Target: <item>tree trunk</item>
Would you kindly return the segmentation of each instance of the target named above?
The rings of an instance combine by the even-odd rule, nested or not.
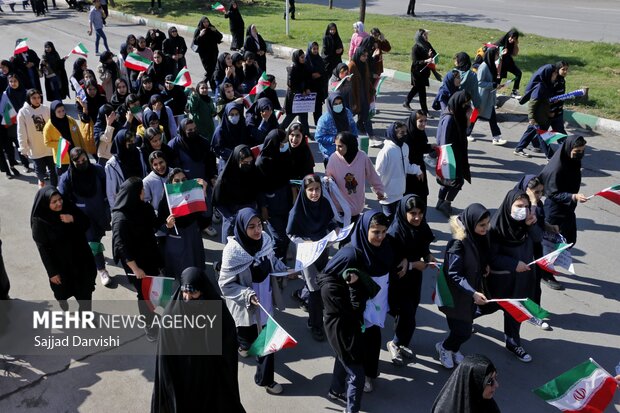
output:
[[[360,12],[359,21],[364,22],[365,22],[366,4],[366,0],[360,0]]]
[[[329,0],[328,3],[329,8],[330,10],[333,9],[333,0]]]

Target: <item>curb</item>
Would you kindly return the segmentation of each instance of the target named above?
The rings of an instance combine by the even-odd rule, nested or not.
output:
[[[620,121],[612,120],[574,111],[564,110],[564,120],[572,126],[600,133],[620,133]],[[184,25],[171,23],[155,19],[151,19],[114,10],[110,10],[109,15],[118,19],[154,28],[162,29],[167,32],[169,27],[174,26],[180,31],[184,31],[186,35],[193,36],[194,28]],[[498,96],[498,102],[501,108],[506,109],[514,113],[527,115],[528,111],[526,105],[521,105],[514,99]],[[273,43],[266,41],[267,51],[276,57],[289,59],[293,52],[298,49]],[[384,69],[383,75],[392,80],[396,81],[410,83],[410,73],[403,72],[391,69]],[[429,80],[431,85],[434,89],[438,89],[441,83],[435,80]],[[223,33],[223,41],[230,43],[232,39],[232,35]]]

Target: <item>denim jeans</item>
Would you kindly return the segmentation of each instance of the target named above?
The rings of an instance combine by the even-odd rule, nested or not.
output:
[[[522,136],[520,140],[515,149],[515,151],[521,151],[529,145],[535,139],[537,139],[540,145],[540,147],[543,151],[549,160],[553,155],[553,151],[551,147],[539,136],[536,126],[532,125],[528,125],[528,127]]]
[[[36,159],[32,159],[34,166],[35,173],[39,181],[44,181],[46,172],[49,173],[50,183],[53,187],[58,185],[58,176],[55,163],[52,156],[47,156],[45,157]]]
[[[339,394],[346,393],[347,403],[347,412],[356,413],[360,411],[365,378],[363,364],[347,363],[336,357],[334,364],[331,386],[330,387],[331,391]]]
[[[107,52],[108,51],[110,50],[108,46],[107,39],[107,38],[102,28],[95,30],[96,36],[95,43],[96,53],[99,53],[99,45],[100,39],[103,39],[103,42]]]

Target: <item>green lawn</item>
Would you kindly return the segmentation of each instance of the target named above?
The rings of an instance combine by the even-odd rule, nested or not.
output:
[[[620,120],[620,45],[603,43],[552,39],[528,34],[520,40],[520,53],[515,62],[524,71],[521,89],[522,93],[531,74],[541,65],[562,60],[568,61],[571,66],[567,81],[567,92],[585,86],[590,88],[588,101],[568,108],[603,117]],[[408,72],[410,64],[410,52],[415,31],[421,27],[431,31],[429,40],[440,54],[439,70],[444,73],[451,67],[453,54],[464,50],[472,57],[483,42],[497,40],[503,33],[497,30],[476,28],[463,25],[431,22],[417,19],[367,14],[365,23],[368,31],[373,27],[379,27],[392,45],[392,51],[385,56],[385,67]],[[337,23],[346,49],[350,38],[352,23],[358,19],[358,13],[319,5],[297,4],[296,20],[291,22],[290,37],[285,36],[283,14],[284,0],[260,0],[253,2],[244,1],[240,8],[246,24],[256,24],[265,40],[305,50],[308,42],[315,40],[320,43],[327,24],[333,21]],[[164,13],[156,17],[165,20],[195,26],[204,12],[221,32],[228,32],[228,22],[221,13],[210,11],[210,2],[189,0],[163,0]],[[136,0],[117,0],[117,9],[128,13],[145,15],[151,2]]]

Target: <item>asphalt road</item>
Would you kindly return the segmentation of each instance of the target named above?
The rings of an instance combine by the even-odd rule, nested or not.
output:
[[[561,278],[568,289],[558,292],[543,287],[543,306],[551,312],[552,331],[543,331],[529,324],[522,327],[524,346],[534,356],[532,364],[522,364],[503,348],[502,317],[498,314],[480,319],[477,333],[462,349],[465,354],[477,352],[488,355],[498,368],[501,385],[495,397],[504,413],[557,411],[535,397],[531,390],[591,356],[610,371],[620,360],[620,344],[618,230],[620,207],[598,197],[578,207],[579,241],[573,252],[577,275]],[[4,413],[23,412],[94,412],[127,411],[139,413],[149,411],[155,359],[144,356],[112,356],[102,353],[78,360],[71,357],[0,357],[0,411]],[[299,342],[299,346],[276,354],[276,380],[284,384],[285,392],[279,396],[269,396],[253,382],[254,366],[252,361],[239,360],[240,395],[249,413],[296,411],[300,413],[342,411],[343,407],[325,400],[330,380],[333,358],[328,343],[314,343],[305,325],[305,313],[295,307],[289,298],[290,308],[275,317]],[[418,356],[416,364],[398,368],[391,365],[387,351],[381,351],[380,375],[373,393],[364,395],[363,412],[429,412],[433,400],[450,374],[437,361],[434,345],[446,335],[446,321],[430,300],[435,275],[429,270],[425,274],[417,331],[411,344]],[[36,178],[29,174],[20,179],[8,180],[0,176],[0,212],[4,258],[12,283],[11,296],[18,300],[50,300],[52,296],[43,267],[30,234],[29,215],[36,188]],[[511,151],[527,124],[523,116],[504,112],[499,115],[503,136],[510,142],[505,148],[490,145],[488,124],[478,124],[474,135],[479,139],[470,145],[473,182],[465,187],[454,203],[455,208],[463,208],[473,202],[480,202],[490,208],[497,208],[506,193],[524,173],[537,173],[546,162],[539,155],[531,159],[516,158]],[[34,20],[31,13],[20,13],[2,21],[1,57],[12,55],[14,38],[27,36],[30,47],[40,53],[45,40],[52,40],[62,55],[82,41],[90,51],[94,50],[93,39],[86,36],[86,14],[60,10],[43,19]],[[583,164],[583,192],[589,194],[620,182],[620,144],[617,137],[570,130],[585,135],[589,145]],[[405,118],[408,113],[400,106],[409,87],[405,84],[386,80],[378,106],[382,112],[376,118],[377,133],[381,135],[389,122]],[[134,295],[120,269],[109,265],[110,273],[116,275],[113,288],[97,287],[93,299],[134,300]],[[145,34],[146,27],[110,20],[106,31],[111,46],[116,50],[128,33]],[[431,249],[440,257],[449,235],[447,221],[430,207],[427,216],[438,240]],[[269,58],[268,68],[284,86],[286,60]],[[208,238],[205,242],[208,264],[219,258],[220,246]],[[200,64],[195,53],[188,52],[188,59],[194,81],[200,78]],[[383,344],[391,337],[392,322],[390,318],[383,334]],[[436,201],[437,185],[431,176],[431,205]],[[433,137],[437,119],[430,121],[428,136]],[[288,284],[286,295],[301,285],[296,281]],[[104,238],[108,258],[111,248],[109,235]],[[95,67],[98,59],[92,54],[88,60],[90,67]],[[154,346],[141,337],[134,345]],[[368,205],[377,206],[376,200],[369,195]],[[378,150],[373,149],[370,156],[374,159]]]
[[[466,3],[458,0],[418,1],[415,10],[417,16],[416,24],[423,24],[424,20],[452,23],[460,23],[477,27],[485,27],[508,31],[513,26],[527,33],[533,33],[549,37],[577,40],[603,41],[613,43],[620,41],[620,3],[616,0],[594,0],[586,2],[578,0],[522,0],[518,1],[504,0],[471,0]],[[367,0],[367,12],[390,15],[406,15],[408,0]],[[359,9],[359,0],[333,0],[334,6],[347,9]],[[300,3],[328,4],[327,0],[296,0]],[[305,18],[301,13],[300,18]]]

